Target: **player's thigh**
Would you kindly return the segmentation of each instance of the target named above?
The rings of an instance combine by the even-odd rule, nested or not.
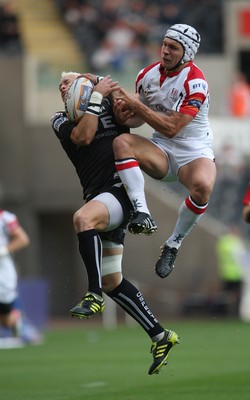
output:
[[[133,144],[135,157],[137,160],[142,170],[152,177],[158,179],[162,179],[167,174],[168,170],[168,160],[167,156],[164,151],[155,144],[150,141],[150,140],[145,138],[138,135],[129,135]]]

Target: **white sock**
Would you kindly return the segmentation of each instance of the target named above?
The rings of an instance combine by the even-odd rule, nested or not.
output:
[[[149,210],[147,206],[145,194],[144,189],[144,177],[138,163],[135,159],[126,159],[122,160],[116,160],[115,162],[117,171],[126,189],[129,198],[132,204],[135,211],[146,212],[144,213],[150,214]]]
[[[208,204],[202,205],[204,206],[199,206],[192,200],[190,196],[181,204],[179,209],[177,222],[174,229],[173,233],[167,241],[168,246],[173,247],[178,249],[181,245],[182,241],[191,231],[198,222],[206,210]]]

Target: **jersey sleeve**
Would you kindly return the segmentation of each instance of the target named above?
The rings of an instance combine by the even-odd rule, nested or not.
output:
[[[52,116],[50,120],[51,122],[52,127],[56,135],[60,141],[64,141],[64,140],[69,138],[71,132],[75,125],[73,122],[69,121],[69,120],[66,115],[65,112],[58,112]]]
[[[209,96],[208,85],[203,75],[200,70],[192,69],[185,82],[184,83],[184,89],[180,97],[173,107],[174,110],[195,117],[199,111],[202,105],[206,100]]]

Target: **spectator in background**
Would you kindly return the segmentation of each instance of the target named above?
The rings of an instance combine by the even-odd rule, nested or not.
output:
[[[16,14],[13,2],[9,1],[5,1],[0,7],[0,48],[4,53],[8,53],[15,54],[21,51],[21,45],[18,18],[17,14]]]
[[[0,209],[0,321],[3,327],[10,329],[13,336],[27,343],[36,343],[41,341],[41,337],[34,327],[29,323],[27,319],[23,320],[23,312],[20,308],[18,294],[18,278],[13,256],[16,252],[28,246],[30,242],[29,236],[20,224],[15,214],[8,211]]]
[[[101,71],[103,74],[103,69],[117,71],[122,71],[127,69],[127,66],[131,59],[133,64],[147,62],[149,55],[147,48],[147,37],[149,30],[149,20],[146,15],[139,13],[139,9],[135,8],[133,9],[124,11],[124,9],[118,13],[113,19],[112,25],[103,34],[102,38],[99,42],[95,50],[92,49],[92,55],[90,59],[91,64],[95,71]],[[102,21],[100,23],[100,27],[104,25]],[[142,8],[144,1],[140,5]]]
[[[89,60],[92,54],[93,50],[100,44],[99,23],[99,11],[91,4],[85,1],[81,2],[74,0],[68,2],[66,10],[64,12],[64,18],[66,22],[71,28],[77,41],[85,56],[86,60]]]
[[[246,223],[250,223],[250,184],[249,182],[247,190],[243,198],[243,214],[242,212],[243,219]]]
[[[246,167],[244,157],[239,147],[229,140],[228,139],[216,153],[217,179],[214,189],[213,206],[222,223],[229,225],[238,223],[240,216],[239,212],[242,212],[239,208],[239,196],[242,191],[242,184],[245,180],[243,178],[246,171]]]
[[[238,118],[244,118],[250,116],[250,86],[245,75],[241,72],[237,72],[233,79],[232,85],[229,90],[228,95],[228,99],[229,115]]]
[[[221,236],[219,238],[216,245],[216,251],[218,263],[219,274],[221,281],[223,294],[225,295],[225,306],[226,304],[225,313],[226,315],[237,316],[239,315],[239,308],[243,278],[244,263],[246,252],[246,247],[242,237],[241,232],[238,226],[231,226],[228,232]]]
[[[245,165],[243,156],[242,152],[234,143],[227,139],[223,144],[220,150],[216,155],[216,162],[218,173],[221,179],[224,179],[234,181],[238,181],[240,177],[243,173],[245,169]]]
[[[93,54],[92,59],[92,64],[96,71],[110,67],[114,70],[122,71],[125,64],[126,59],[135,39],[135,34],[125,19],[119,18],[114,22],[113,27],[108,30],[101,44]]]

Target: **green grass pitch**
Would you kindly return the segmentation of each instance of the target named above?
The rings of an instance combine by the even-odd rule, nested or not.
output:
[[[170,354],[167,366],[163,366],[160,374],[149,376],[147,372],[152,359],[150,352],[150,340],[139,326],[132,328],[121,326],[114,330],[106,330],[101,326],[94,326],[87,320],[81,321],[70,328],[48,330],[45,335],[45,344],[17,349],[0,350],[0,391],[2,400],[250,400],[250,325],[239,321],[215,320],[177,321],[166,325],[177,331],[181,338],[181,343],[173,348]]]

